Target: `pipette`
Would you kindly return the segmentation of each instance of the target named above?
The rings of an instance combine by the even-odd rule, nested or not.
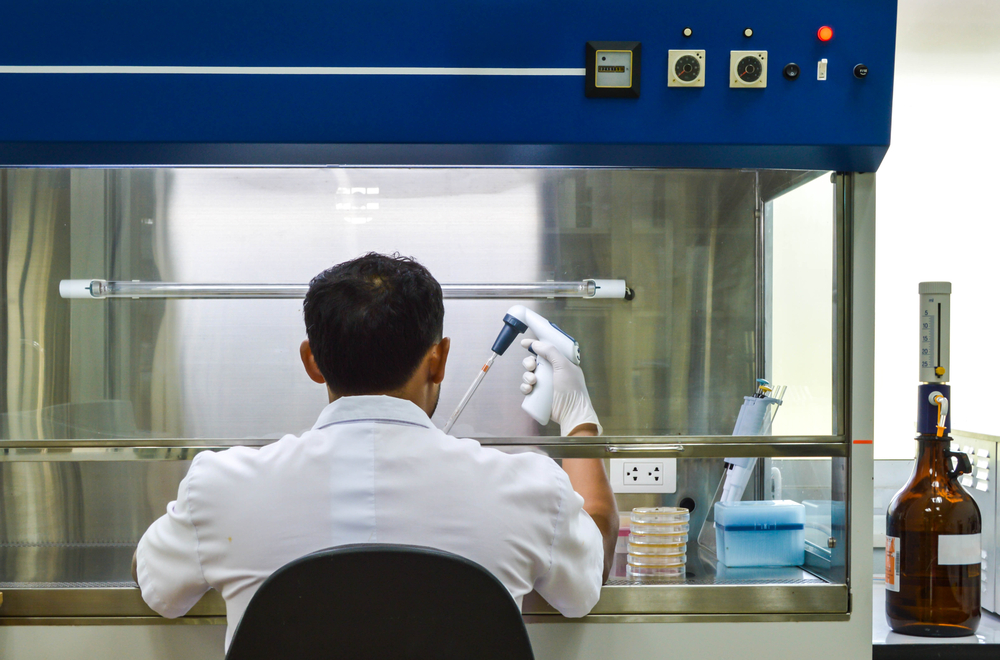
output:
[[[504,318],[504,326],[494,343],[491,356],[477,375],[470,387],[443,428],[444,433],[449,433],[455,423],[472,397],[497,357],[504,354],[516,337],[528,329],[527,323],[509,313]]]
[[[498,356],[498,353],[493,352],[461,400],[453,413],[443,428],[444,433],[449,433],[451,429],[464,409]]]
[[[770,384],[767,380],[759,377],[756,381],[758,385],[758,388],[754,396],[758,398],[763,398],[767,392],[771,391]]]
[[[771,387],[767,380],[757,379],[758,389],[753,397],[744,397],[744,402],[739,412],[733,435],[752,436],[770,434],[773,421],[782,402],[786,387],[776,385]],[[758,458],[750,457],[727,457],[724,462],[726,469],[721,502],[733,502],[741,500],[756,464]]]
[[[492,348],[493,353],[484,366],[444,427],[444,432],[448,433],[466,406],[496,358],[504,353],[516,337],[530,328],[538,339],[549,342],[569,360],[576,364],[580,364],[580,349],[576,340],[550,321],[521,305],[515,305],[509,309],[503,320],[504,325]],[[536,356],[537,364],[535,371],[537,381],[532,393],[525,397],[521,408],[540,424],[547,424],[550,418],[553,396],[553,377],[551,364],[540,356]]]

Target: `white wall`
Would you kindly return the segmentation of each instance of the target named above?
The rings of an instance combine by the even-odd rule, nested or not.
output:
[[[995,351],[1000,338],[1000,205],[1000,168],[994,165],[1000,151],[1000,3],[996,0],[900,0],[893,108],[892,144],[877,176],[877,225],[875,458],[912,458],[917,377],[918,282],[942,280],[953,282],[951,359],[955,428],[1000,436],[1000,417],[996,416],[998,363]]]
[[[834,187],[827,174],[773,201],[771,284],[773,307],[769,379],[775,384],[787,386],[783,404],[774,420],[772,431],[775,435],[826,435],[832,433],[832,346],[833,309],[831,292],[833,288],[833,251]]]

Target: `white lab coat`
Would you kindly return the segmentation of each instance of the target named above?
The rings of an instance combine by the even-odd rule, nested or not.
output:
[[[503,582],[520,607],[524,595],[534,589],[565,616],[578,617],[588,613],[599,598],[603,564],[602,537],[564,471],[551,459],[534,453],[508,455],[470,440],[451,437],[434,427],[424,412],[410,401],[385,396],[360,396],[339,398],[324,409],[313,429],[298,437],[290,435],[259,450],[241,447],[197,455],[165,515],[151,525],[137,547],[137,573],[143,598],[152,609],[169,618],[184,615],[210,587],[219,590],[227,603],[228,625],[225,648],[256,589],[277,568],[311,552],[344,544],[374,542],[431,546],[463,556],[483,565]]]

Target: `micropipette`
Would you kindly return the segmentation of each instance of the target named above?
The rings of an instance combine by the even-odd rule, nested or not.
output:
[[[756,381],[758,385],[758,388],[754,396],[758,398],[763,398],[767,393],[763,390],[770,391],[770,384],[767,380],[759,377]]]
[[[752,436],[770,434],[773,421],[782,402],[787,387],[776,385],[771,388],[767,380],[757,379],[758,389],[753,397],[744,397],[744,402],[739,412],[733,435]],[[720,502],[733,502],[741,500],[756,464],[758,458],[750,457],[726,457],[724,463],[726,467],[723,489]]]

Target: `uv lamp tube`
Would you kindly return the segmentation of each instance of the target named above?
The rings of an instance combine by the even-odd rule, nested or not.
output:
[[[242,299],[303,299],[308,289],[308,285],[294,284],[234,284],[110,281],[95,279],[91,280],[61,280],[59,289],[62,298],[102,299],[109,298]],[[577,282],[490,283],[478,284],[442,284],[443,297],[454,299],[525,298],[599,298],[631,300],[634,296],[624,280],[587,279]]]

